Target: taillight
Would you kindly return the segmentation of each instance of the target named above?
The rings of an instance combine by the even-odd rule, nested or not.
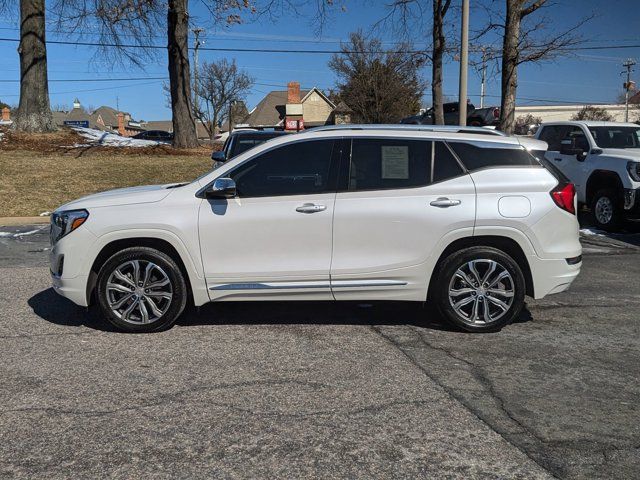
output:
[[[575,187],[571,182],[567,184],[562,184],[558,185],[555,189],[550,192],[551,196],[556,204],[562,209],[572,214],[575,214],[575,203],[574,201],[576,192]]]
[[[493,113],[494,118],[496,118],[496,119],[500,117],[500,109],[498,108],[494,108]]]

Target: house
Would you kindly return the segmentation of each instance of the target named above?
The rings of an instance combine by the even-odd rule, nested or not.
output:
[[[118,133],[124,136],[132,136],[146,130],[141,123],[133,120],[130,113],[126,112],[122,112],[107,106],[102,106],[91,113],[82,108],[80,101],[76,98],[74,101],[72,110],[68,112],[58,111],[53,111],[54,120],[58,126],[75,126],[96,129],[113,133]]]
[[[309,90],[301,90],[298,82],[289,82],[287,90],[271,91],[262,99],[250,113],[244,124],[254,128],[270,128],[290,130],[297,130],[336,123],[334,112],[337,106],[320,90],[315,87]],[[339,121],[343,123],[349,123],[344,121],[350,117],[350,110],[341,101],[340,110],[337,114]]]
[[[543,122],[560,121],[570,120],[570,118],[584,108],[585,104],[579,104],[575,105],[551,105],[529,106],[515,106],[515,117],[522,116],[529,114],[541,118]],[[601,104],[596,104],[597,108],[602,108],[613,117],[613,121],[623,122],[625,114],[625,104],[611,104],[607,105]]]

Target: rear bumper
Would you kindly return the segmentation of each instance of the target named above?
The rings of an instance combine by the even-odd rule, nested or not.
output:
[[[534,299],[540,299],[548,295],[564,292],[568,289],[579,274],[582,266],[582,261],[573,264],[569,264],[566,259],[542,259],[537,256],[533,255],[528,257],[534,288]]]

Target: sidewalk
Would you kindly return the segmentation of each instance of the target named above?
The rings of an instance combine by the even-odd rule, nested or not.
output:
[[[21,225],[40,224],[44,224],[49,223],[51,217],[47,216],[37,216],[33,217],[0,217],[0,226],[16,226]]]

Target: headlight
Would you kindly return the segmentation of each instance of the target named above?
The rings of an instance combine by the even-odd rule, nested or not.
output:
[[[65,211],[53,213],[51,219],[51,231],[50,233],[51,243],[54,244],[63,237],[79,227],[85,222],[89,215],[89,213],[85,210],[68,210],[70,211]]]
[[[627,163],[627,169],[631,178],[635,181],[640,183],[640,162],[637,162],[631,161]]]

